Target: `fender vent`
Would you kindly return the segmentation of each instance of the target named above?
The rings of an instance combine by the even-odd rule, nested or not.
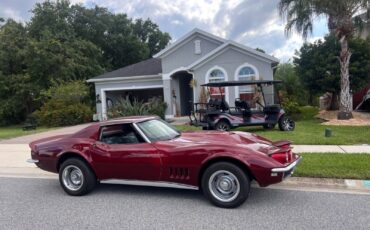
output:
[[[170,175],[170,178],[176,179],[180,179],[185,180],[189,179],[189,169],[187,168],[176,168],[172,167],[169,169],[170,173],[169,171]]]

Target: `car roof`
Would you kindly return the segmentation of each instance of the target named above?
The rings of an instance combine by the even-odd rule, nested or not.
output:
[[[200,85],[202,86],[211,87],[224,87],[233,86],[252,85],[259,85],[266,84],[268,85],[282,83],[282,81],[280,80],[252,80],[248,81],[232,81],[214,82]]]
[[[129,117],[124,117],[116,118],[104,121],[99,122],[99,125],[102,126],[118,124],[130,123],[134,123],[146,121],[147,120],[158,119],[158,117],[156,116],[127,116]]]

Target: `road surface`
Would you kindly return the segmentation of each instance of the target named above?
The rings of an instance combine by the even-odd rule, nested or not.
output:
[[[34,179],[0,177],[0,229],[115,229],[370,229],[370,195],[345,194],[325,192],[315,192],[272,189],[252,188],[250,196],[246,203],[237,209],[223,209],[212,206],[198,191],[135,186],[102,184],[89,195],[81,197],[72,197],[65,194],[61,188],[57,179]]]

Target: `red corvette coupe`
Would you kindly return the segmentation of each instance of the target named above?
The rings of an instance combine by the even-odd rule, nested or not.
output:
[[[107,121],[93,124],[76,133],[69,135],[57,136],[39,140],[31,143],[31,158],[29,162],[35,163],[41,169],[59,174],[60,184],[67,194],[78,196],[86,194],[92,190],[99,181],[106,181],[110,180],[130,182],[145,181],[158,186],[167,186],[172,185],[178,187],[201,189],[205,195],[214,204],[221,207],[230,208],[239,206],[247,199],[250,189],[251,180],[256,180],[261,187],[280,182],[292,173],[301,157],[293,152],[288,141],[272,142],[254,134],[243,132],[202,131],[196,132],[180,132],[164,121],[154,117],[127,117],[121,119]]]

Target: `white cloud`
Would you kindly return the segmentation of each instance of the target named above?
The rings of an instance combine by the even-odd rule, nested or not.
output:
[[[162,30],[170,33],[174,41],[195,27],[202,29],[219,36],[236,41],[253,48],[259,47],[265,50],[266,52],[284,60],[291,58],[295,50],[300,48],[303,43],[303,39],[298,34],[294,34],[290,37],[286,37],[284,33],[284,24],[278,15],[277,6],[279,0],[261,0],[257,1],[253,0],[70,0],[72,4],[80,3],[90,7],[96,4],[107,8],[116,13],[126,13],[129,17],[136,18],[149,18],[158,24]],[[28,12],[36,1],[40,2],[43,0],[35,0],[27,1],[28,5],[21,4],[22,0],[2,0],[3,10],[0,9],[0,13],[4,14],[6,8],[8,17],[12,17],[20,20],[21,18],[28,19],[30,14]],[[325,18],[317,18],[317,25],[318,29],[314,34],[314,38],[322,37],[327,31]]]

